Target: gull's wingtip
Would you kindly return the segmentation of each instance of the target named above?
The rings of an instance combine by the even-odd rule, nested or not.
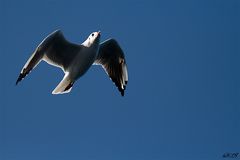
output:
[[[22,73],[20,73],[16,82],[15,85],[17,85],[23,78],[24,77]]]
[[[18,85],[19,81],[19,79],[17,79],[17,81],[15,83],[16,87]]]

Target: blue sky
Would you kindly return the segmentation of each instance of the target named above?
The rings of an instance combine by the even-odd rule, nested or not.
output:
[[[129,1],[125,0],[119,1],[68,1],[46,0],[36,1],[24,0],[20,1],[6,0],[0,0],[0,16],[1,20],[0,33],[1,74],[0,107],[0,159],[7,160],[110,160],[207,160],[220,160],[225,152],[240,152],[240,76],[239,72],[240,48],[240,2],[236,0],[203,0]],[[78,80],[70,94],[57,96],[52,95],[51,92],[63,77],[62,71],[43,62],[25,79],[16,87],[15,82],[22,67],[37,45],[50,33],[57,29],[61,29],[68,40],[77,43],[82,43],[91,32],[101,30],[102,34],[102,40],[112,37],[118,40],[124,51],[128,66],[129,82],[123,98],[109,79],[102,68],[97,66],[92,67],[85,75]]]

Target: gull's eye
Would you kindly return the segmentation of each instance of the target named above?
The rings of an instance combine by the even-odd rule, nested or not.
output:
[[[94,36],[94,34],[91,35]]]

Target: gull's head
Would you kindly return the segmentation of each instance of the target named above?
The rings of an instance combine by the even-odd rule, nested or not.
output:
[[[101,32],[99,31],[97,32],[95,32],[91,33],[83,44],[84,45],[88,47],[89,47],[93,44],[97,44],[98,45],[100,41]]]

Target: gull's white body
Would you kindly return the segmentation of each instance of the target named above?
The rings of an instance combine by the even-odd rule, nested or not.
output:
[[[114,81],[123,97],[126,84],[128,80],[127,70],[124,55],[120,47],[116,41],[112,39],[106,41],[100,44],[100,32],[94,32],[80,45],[74,44],[66,40],[59,29],[48,36],[41,42],[27,62],[24,66],[20,74],[16,84],[19,82],[42,60],[46,61],[49,64],[60,68],[64,71],[65,75],[62,80],[58,85],[52,92],[54,94],[61,94],[70,92],[75,81],[85,73],[90,68],[92,64],[98,64],[102,65],[105,70],[112,80]]]

